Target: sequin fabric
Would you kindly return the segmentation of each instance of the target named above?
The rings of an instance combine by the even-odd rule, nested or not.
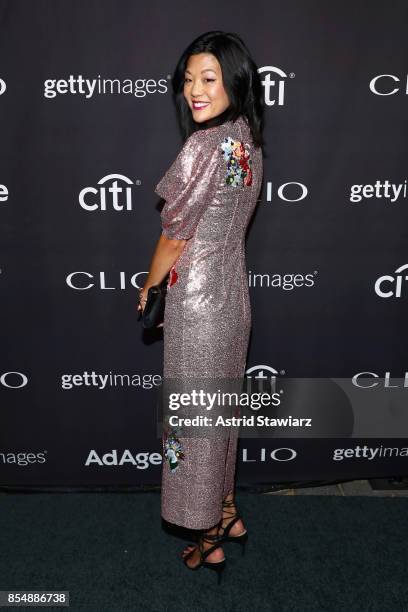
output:
[[[172,269],[168,286],[164,318],[164,353],[163,378],[201,377],[244,377],[251,322],[251,313],[245,252],[245,234],[256,205],[262,182],[263,162],[261,149],[254,147],[250,130],[245,118],[241,116],[234,122],[228,121],[219,126],[194,132],[186,141],[173,163],[155,188],[155,193],[165,200],[161,215],[162,233],[168,237],[188,240]],[[183,461],[177,461],[177,469],[171,470],[167,461],[162,462],[162,515],[165,520],[192,529],[206,529],[215,525],[222,516],[222,499],[234,489],[238,432],[234,427],[226,439],[178,437],[177,441],[183,450]],[[163,451],[169,447],[169,440],[163,435]]]

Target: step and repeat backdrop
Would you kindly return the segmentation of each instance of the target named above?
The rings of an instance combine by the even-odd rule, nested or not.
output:
[[[408,428],[400,401],[408,393],[407,356],[408,259],[407,164],[408,51],[406,2],[268,1],[221,3],[209,1],[204,12],[192,4],[151,2],[146,7],[136,1],[0,0],[0,281],[1,297],[0,426],[0,485],[159,485],[162,459],[156,424],[156,403],[162,382],[163,330],[143,331],[137,315],[137,288],[143,285],[160,231],[161,202],[152,191],[182,146],[169,83],[180,53],[198,34],[215,29],[237,32],[246,42],[261,73],[265,103],[265,133],[264,184],[247,237],[247,266],[253,325],[246,372],[252,380],[272,380],[278,392],[286,379],[348,382],[364,403],[365,426],[361,426],[359,406],[348,396],[314,404],[313,415],[326,423],[319,434],[271,428],[270,437],[242,437],[238,446],[238,485],[408,474]]]

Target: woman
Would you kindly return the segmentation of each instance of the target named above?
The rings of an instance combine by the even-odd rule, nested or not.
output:
[[[182,54],[172,80],[178,114],[185,138],[183,148],[154,191],[166,201],[161,213],[162,232],[154,252],[146,282],[141,292],[139,308],[143,309],[149,287],[161,282],[170,271],[164,318],[164,379],[184,380],[200,377],[217,380],[243,379],[251,324],[251,314],[245,257],[245,234],[260,192],[263,172],[262,135],[263,93],[256,66],[241,38],[234,34],[215,31],[200,35]],[[234,503],[234,482],[237,448],[237,428],[230,428],[221,439],[181,435],[174,429],[168,430],[163,437],[162,516],[166,521],[201,532],[197,545],[189,545],[183,552],[184,563],[191,569],[207,567],[220,571],[226,565],[222,544],[226,541],[246,542],[247,532]]]

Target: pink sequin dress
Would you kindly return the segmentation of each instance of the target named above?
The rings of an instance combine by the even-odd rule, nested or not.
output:
[[[245,255],[245,234],[260,192],[263,172],[262,150],[254,146],[247,120],[241,115],[235,122],[227,121],[222,125],[194,132],[186,141],[177,157],[155,188],[155,193],[166,201],[161,213],[162,233],[168,237],[189,240],[170,272],[164,319],[164,378],[198,377],[244,377],[251,322],[251,313]],[[162,499],[162,516],[166,521],[191,529],[209,529],[222,518],[221,500],[234,489],[237,448],[237,427],[224,439],[215,439],[163,436]]]

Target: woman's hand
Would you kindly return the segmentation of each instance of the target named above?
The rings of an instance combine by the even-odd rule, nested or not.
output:
[[[147,296],[148,288],[147,288],[142,287],[139,291],[139,297],[140,301],[138,305],[137,309],[143,313],[147,298]],[[162,323],[156,326],[157,327],[161,327],[165,326],[163,321]]]
[[[137,309],[143,312],[146,303],[148,288],[147,290],[144,286],[143,288],[139,289],[139,301]]]
[[[149,272],[145,282],[145,286],[139,290],[140,298],[140,302],[137,308],[140,313],[143,314],[147,298],[148,288],[159,283],[172,268],[184,249],[187,242],[185,239],[175,239],[169,238],[162,232],[157,242],[149,268]],[[164,327],[164,322],[156,326],[159,327]]]

